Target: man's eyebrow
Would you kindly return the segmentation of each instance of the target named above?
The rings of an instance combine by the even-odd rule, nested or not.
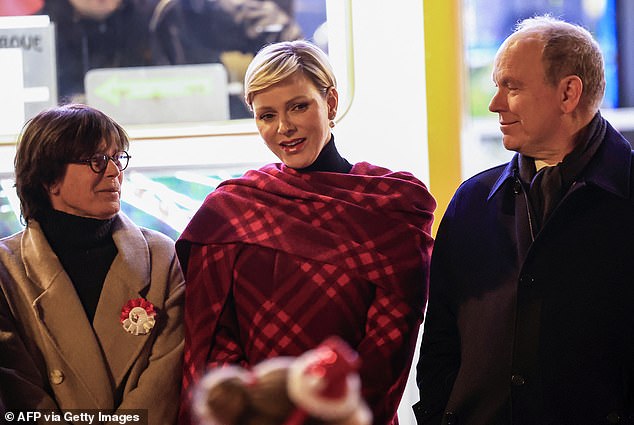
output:
[[[511,77],[503,77],[497,81],[494,75],[493,78],[493,82],[500,86],[506,87],[510,86],[521,87],[522,85],[521,81],[515,78]]]

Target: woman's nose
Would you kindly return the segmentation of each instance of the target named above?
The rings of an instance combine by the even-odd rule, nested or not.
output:
[[[287,135],[291,133],[295,130],[295,126],[292,123],[288,118],[289,117],[280,117],[280,119],[278,125],[278,133],[280,134]]]
[[[109,158],[106,167],[105,173],[107,176],[111,176],[116,177],[122,172],[112,158]]]

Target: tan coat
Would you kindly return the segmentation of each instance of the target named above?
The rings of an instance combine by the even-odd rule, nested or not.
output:
[[[106,277],[92,326],[88,320],[73,285],[47,241],[38,223],[32,220],[23,232],[0,241],[0,398],[8,409],[103,409],[116,412],[122,409],[149,409],[149,425],[174,424],[176,415],[180,388],[183,340],[182,317],[184,290],[184,280],[175,254],[173,241],[157,232],[138,227],[120,213],[113,226],[113,236],[118,252]],[[146,335],[133,335],[125,331],[120,321],[122,307],[130,300],[142,297],[153,303],[157,312],[155,327]]]

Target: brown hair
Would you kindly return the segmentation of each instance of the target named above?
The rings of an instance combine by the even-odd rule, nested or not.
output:
[[[67,163],[74,160],[85,159],[98,152],[101,145],[105,142],[107,146],[115,146],[120,150],[126,150],[129,145],[129,139],[123,128],[104,113],[88,106],[79,104],[69,104],[42,111],[26,123],[18,139],[17,151],[14,162],[15,170],[15,187],[20,201],[22,218],[27,222],[33,218],[38,219],[43,211],[51,208],[48,188],[64,176]]]

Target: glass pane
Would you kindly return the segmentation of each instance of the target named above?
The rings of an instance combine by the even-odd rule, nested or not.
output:
[[[50,82],[37,81],[37,87],[46,91],[38,103],[25,98],[25,119],[51,104],[80,101],[99,107],[123,124],[156,124],[224,121],[251,117],[242,99],[242,81],[246,67],[255,53],[265,44],[281,40],[308,39],[328,51],[328,35],[326,31],[326,0],[102,0],[3,0],[0,4],[0,16],[29,15],[49,15],[55,39],[49,47],[45,44],[51,38],[46,29],[33,30],[31,26],[14,28],[10,34],[0,21],[0,47],[15,47],[22,50],[22,55],[52,55],[54,74]],[[25,89],[36,95],[26,78],[27,74],[41,75],[48,67],[24,58]]]
[[[224,167],[182,167],[146,170],[136,170],[126,171],[123,184],[121,210],[138,225],[157,230],[175,239],[180,235],[193,215],[198,209],[207,195],[217,187],[222,181],[242,175],[248,166],[228,166]],[[19,201],[15,191],[13,177],[0,178],[0,239],[23,229],[20,217]]]

